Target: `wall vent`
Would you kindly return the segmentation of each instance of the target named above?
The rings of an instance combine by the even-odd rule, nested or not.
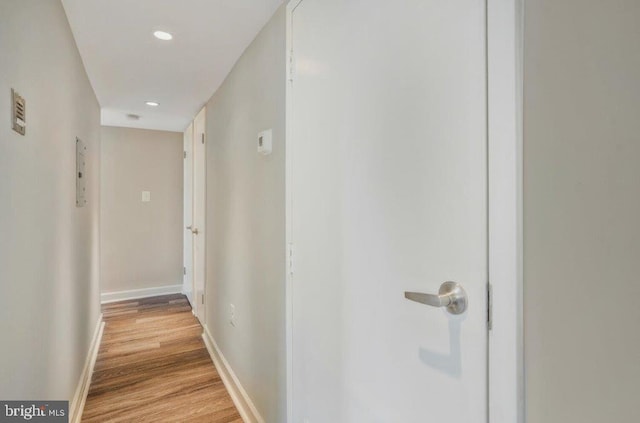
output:
[[[16,92],[12,89],[12,129],[22,135],[25,135],[26,129],[26,103],[24,99]]]

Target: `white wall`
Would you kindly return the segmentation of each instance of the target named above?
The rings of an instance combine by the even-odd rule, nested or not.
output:
[[[640,306],[640,223],[640,3],[636,0],[526,0],[525,30],[524,179],[524,247],[526,398],[528,423],[616,423],[638,421],[638,385],[640,381]]]
[[[101,185],[102,195],[101,218],[101,292],[108,293],[182,284],[183,270],[182,256],[183,236],[183,133],[112,127],[102,127],[102,170]],[[142,191],[150,191],[151,202],[142,202],[141,197]]]
[[[3,400],[16,399],[70,400],[77,385],[99,315],[99,193],[100,155],[99,106],[86,74],[60,1],[25,0],[13,1],[2,0],[0,4],[0,364],[0,396]],[[81,209],[75,206],[75,136],[80,137],[88,147],[87,179],[88,204]],[[11,130],[10,89],[14,88],[26,99],[27,129],[24,137]]]
[[[223,84],[207,104],[207,251],[206,322],[221,350],[266,422],[282,422],[286,419],[285,362],[285,155],[284,147],[285,119],[285,10],[282,6],[244,53]],[[267,157],[256,153],[258,132],[273,127],[273,153]],[[236,305],[236,327],[229,325],[229,306]]]

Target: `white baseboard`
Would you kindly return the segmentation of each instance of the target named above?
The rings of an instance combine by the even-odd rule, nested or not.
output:
[[[205,324],[202,336],[207,349],[220,376],[236,407],[245,423],[266,423],[253,403],[215,342],[209,331]]]
[[[84,407],[89,390],[92,376],[99,349],[104,328],[103,316],[101,313],[96,325],[88,354],[73,398],[70,405],[70,423],[79,423],[81,419]]]
[[[186,296],[189,302],[189,304],[193,306],[193,298],[192,291],[187,291],[183,285],[182,291],[182,294]]]
[[[140,289],[112,292],[107,292],[101,293],[101,303],[103,304],[120,301],[156,296],[182,293],[182,284],[176,285],[164,286]]]

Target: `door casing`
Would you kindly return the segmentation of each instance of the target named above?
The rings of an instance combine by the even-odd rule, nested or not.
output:
[[[193,190],[193,225],[199,232],[193,236],[193,254],[194,262],[193,283],[194,311],[196,316],[203,326],[205,322],[206,294],[206,220],[206,147],[205,133],[206,121],[206,108],[203,108],[196,116],[193,122],[193,135],[194,139],[193,152],[194,159],[193,160],[194,181]]]
[[[189,229],[193,224],[193,122],[185,130],[183,137],[184,154],[183,167],[183,187],[184,191],[183,196],[183,264],[184,268],[183,275],[183,292],[189,300],[190,304],[194,304],[193,289],[193,269],[194,265],[193,250],[193,235]]]
[[[522,72],[523,34],[523,0],[486,0],[487,61],[488,221],[488,235],[489,275],[492,291],[491,305],[492,325],[488,338],[489,355],[488,360],[488,407],[490,423],[524,423],[524,378],[522,300],[523,284],[522,196],[523,154],[522,108],[523,78]],[[287,260],[286,285],[287,421],[293,422],[293,304],[290,254],[292,238],[292,158],[290,146],[295,145],[292,129],[293,106],[290,76],[292,71],[292,13],[303,0],[292,0],[287,4],[286,27],[286,157],[286,243],[285,248]]]

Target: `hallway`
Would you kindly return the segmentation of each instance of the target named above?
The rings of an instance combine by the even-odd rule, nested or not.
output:
[[[234,0],[0,0],[0,421],[42,422],[399,423],[618,423],[637,421],[640,378],[640,223],[640,0]]]
[[[174,422],[198,422],[229,423],[242,421],[213,364],[201,337],[202,328],[191,312],[191,308],[185,296],[175,294],[113,303],[103,305],[105,328],[83,415],[82,422],[129,422],[133,421]]]

